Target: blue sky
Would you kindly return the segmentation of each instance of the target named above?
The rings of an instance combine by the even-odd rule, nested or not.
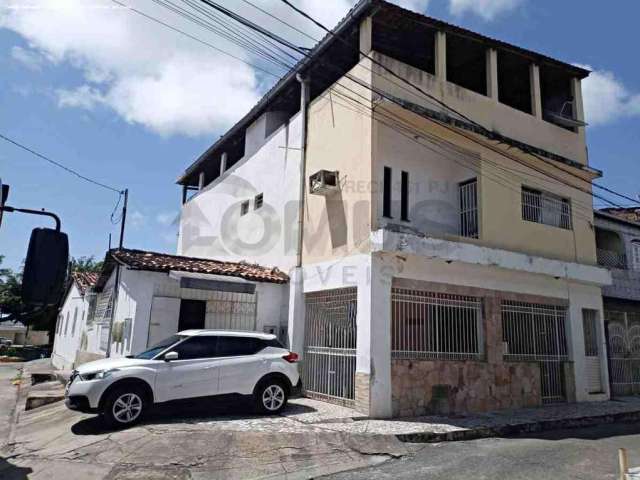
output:
[[[269,84],[268,78],[197,43],[139,19],[123,21],[131,12],[98,11],[85,18],[33,12],[23,18],[0,8],[0,133],[15,138],[78,171],[112,186],[131,190],[125,246],[129,247],[174,252],[181,193],[174,179],[260,96]],[[601,183],[633,197],[639,194],[640,108],[640,69],[633,46],[640,43],[636,22],[640,15],[640,2],[612,2],[605,7],[601,2],[533,0],[406,0],[403,4],[426,11],[431,15],[496,38],[570,62],[591,66],[597,73],[588,93],[594,126],[589,126],[587,134],[591,165],[606,172]],[[0,140],[0,178],[11,185],[10,205],[31,208],[46,208],[60,214],[74,256],[104,255],[110,232],[117,242],[118,227],[109,221],[118,195],[84,182]],[[18,267],[25,255],[30,229],[44,223],[40,218],[6,213],[0,231],[0,251],[9,267]],[[297,3],[329,22],[342,16],[348,0],[304,0]],[[167,14],[162,18],[220,47],[234,49],[209,32],[202,32]],[[258,0],[265,9],[284,15],[276,0]],[[155,8],[146,0],[125,2],[153,14]],[[229,0],[225,3],[242,14],[250,14],[245,4]],[[288,20],[303,28],[309,27],[300,18],[288,13]],[[251,60],[247,52],[233,51]],[[56,0],[73,4],[75,0]]]

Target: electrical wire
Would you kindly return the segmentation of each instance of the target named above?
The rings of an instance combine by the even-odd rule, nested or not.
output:
[[[30,153],[35,156],[40,158],[52,164],[85,181],[108,190],[121,194],[121,190],[115,188],[83,175],[72,169],[54,160],[47,156],[42,154],[27,146],[0,133],[0,138]]]
[[[280,78],[280,76],[247,61],[241,58],[223,50],[208,42],[186,32],[135,8],[127,5],[117,0],[112,0],[112,2],[124,7],[128,10],[174,31],[195,41],[213,49],[218,52],[245,64],[272,77]]]

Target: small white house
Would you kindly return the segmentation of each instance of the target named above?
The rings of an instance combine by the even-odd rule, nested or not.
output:
[[[98,273],[78,272],[72,272],[71,280],[57,319],[52,355],[52,363],[56,368],[63,369],[73,368],[76,361],[77,352],[83,348],[83,342],[86,343],[85,325],[92,297],[92,289],[99,277]]]
[[[85,328],[87,340],[86,345],[79,354],[77,364],[108,355],[115,357],[138,353],[161,340],[179,331],[194,328],[209,328],[263,331],[276,334],[285,341],[287,337],[288,276],[276,268],[268,268],[244,262],[227,262],[137,250],[121,249],[107,252],[103,269],[94,288],[96,293]]]

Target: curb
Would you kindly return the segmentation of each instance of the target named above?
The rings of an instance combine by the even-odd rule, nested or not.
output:
[[[434,443],[471,440],[484,438],[512,436],[523,433],[534,433],[553,430],[577,428],[594,426],[603,424],[633,422],[640,420],[640,411],[634,411],[614,414],[610,414],[563,419],[545,420],[537,422],[529,422],[517,424],[510,424],[491,427],[483,427],[460,430],[442,433],[426,432],[420,432],[405,434],[396,434],[395,436],[399,441],[409,443]]]

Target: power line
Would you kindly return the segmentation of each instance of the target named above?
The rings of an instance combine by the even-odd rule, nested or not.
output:
[[[28,147],[0,133],[0,138],[54,165],[83,180],[119,194],[122,194],[121,190],[115,188],[95,180],[85,176],[70,168]]]
[[[223,50],[210,43],[199,38],[173,26],[152,16],[125,4],[117,0],[112,0],[112,2],[124,7],[130,11],[146,18],[149,20],[159,24],[193,40],[211,48],[218,52],[252,67],[259,71],[276,78],[280,78],[280,76],[273,73],[251,63],[241,58]]]

